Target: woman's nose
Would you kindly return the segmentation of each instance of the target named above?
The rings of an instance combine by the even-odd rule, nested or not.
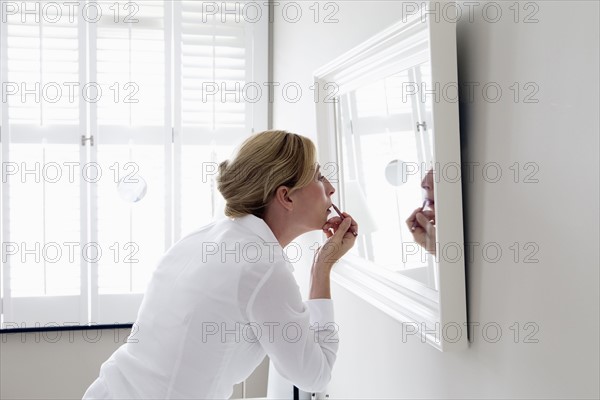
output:
[[[329,195],[333,195],[331,194],[335,193],[335,189],[331,183],[327,180],[327,182],[329,185],[330,186],[329,191]]]

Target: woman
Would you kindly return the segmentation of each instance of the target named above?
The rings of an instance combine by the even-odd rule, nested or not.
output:
[[[355,237],[348,229],[358,232],[358,224],[349,216],[328,218],[334,188],[318,169],[315,146],[308,138],[284,131],[266,131],[249,137],[241,146],[232,162],[220,163],[217,179],[218,187],[226,202],[225,213],[228,218],[218,220],[187,235],[168,250],[159,263],[146,292],[130,337],[101,367],[99,376],[86,392],[83,399],[145,399],[230,398],[235,384],[247,378],[267,354],[280,374],[304,391],[322,392],[330,378],[338,347],[330,289],[330,272],[333,266],[355,243]],[[299,235],[319,228],[327,235],[327,241],[315,252],[311,273],[309,300],[304,303],[283,249]]]

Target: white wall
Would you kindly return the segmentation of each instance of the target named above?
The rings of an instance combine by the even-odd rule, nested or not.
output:
[[[489,183],[482,178],[480,166],[473,182],[464,184],[465,241],[498,244],[504,252],[498,263],[486,262],[479,248],[467,266],[469,320],[477,324],[496,323],[503,329],[501,339],[492,344],[493,328],[485,338],[477,328],[469,349],[459,353],[441,353],[414,337],[402,342],[401,325],[334,283],[332,288],[340,337],[340,349],[329,392],[333,398],[430,398],[447,397],[470,398],[599,398],[599,179],[598,60],[599,38],[598,2],[536,1],[538,24],[515,23],[512,2],[503,2],[503,16],[498,23],[488,23],[482,16],[483,3],[474,9],[474,23],[468,22],[468,15],[458,23],[458,36],[460,80],[480,83],[497,82],[505,92],[498,103],[487,102],[479,92],[474,101],[461,105],[463,162],[498,162],[504,175],[498,183]],[[304,17],[294,24],[291,8],[287,20],[282,16],[284,2],[275,9],[274,40],[274,81],[281,83],[298,82],[305,95],[295,104],[275,95],[272,127],[300,133],[315,139],[315,109],[309,88],[314,70],[401,18],[402,2],[383,1],[338,1],[337,24],[315,23],[309,6],[314,2],[302,3]],[[537,104],[514,103],[509,87],[515,82],[534,82],[539,88]],[[525,162],[536,162],[538,183],[523,183]],[[538,244],[537,263],[523,263],[526,242]],[[524,343],[524,323],[534,322],[540,330],[533,336],[539,343]],[[521,163],[520,183],[513,183],[510,166],[517,162]],[[307,265],[295,268],[302,287],[307,282]],[[519,262],[514,262],[510,246],[517,241],[521,247]],[[521,334],[516,344],[510,326],[519,321]],[[534,10],[521,7],[520,20]],[[318,236],[306,236],[307,241],[318,240]]]
[[[102,330],[4,334],[0,336],[0,400],[23,399],[61,399],[81,399],[85,391],[98,375],[100,366],[127,338],[130,333],[129,329],[108,329]],[[268,367],[268,358],[266,358],[246,381],[246,396],[251,397],[261,397],[266,395]],[[242,398],[242,387],[240,383],[235,387],[232,398]]]
[[[87,388],[98,375],[100,364],[106,360],[118,346],[122,344],[129,334],[129,329],[113,330],[70,331],[56,332],[3,334],[0,338],[0,399],[80,399]]]

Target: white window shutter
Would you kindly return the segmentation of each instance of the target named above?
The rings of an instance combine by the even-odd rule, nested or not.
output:
[[[80,12],[72,22],[67,15],[55,23],[29,15],[25,24],[18,13],[0,24],[1,81],[17,83],[19,92],[1,104],[1,162],[39,164],[75,162],[75,180],[56,184],[21,181],[20,174],[2,183],[1,230],[3,242],[27,242],[27,249],[52,242],[78,242],[75,259],[63,263],[37,262],[32,255],[21,263],[21,253],[7,257],[0,271],[1,329],[31,328],[69,324],[120,324],[133,322],[149,279],[163,252],[181,236],[183,220],[190,222],[183,230],[195,228],[214,216],[221,205],[210,170],[202,171],[202,164],[215,163],[230,156],[231,150],[253,131],[267,130],[267,72],[268,10],[262,4],[260,20],[245,24],[243,16],[203,15],[202,2],[233,9],[235,2],[168,1],[152,0],[99,2],[104,17],[96,23],[86,23]],[[140,176],[148,183],[146,196],[139,202],[127,203],[120,199],[116,184],[126,176]],[[21,88],[34,89],[37,83],[46,99],[54,97],[57,86],[63,91],[58,101],[38,101],[32,93],[21,102]],[[92,164],[99,167],[103,177],[95,183],[82,179],[81,167]],[[100,258],[83,259],[81,248],[91,243],[103,250]],[[263,87],[259,98],[243,87],[249,83]],[[194,214],[200,204],[210,213]],[[53,256],[52,247],[47,247],[46,258]],[[81,95],[86,84],[92,89]]]
[[[86,289],[80,285],[87,277],[78,252],[71,249],[80,249],[82,244],[82,203],[80,175],[82,160],[79,138],[80,127],[85,125],[85,112],[81,102],[81,64],[85,57],[85,27],[77,17],[71,21],[67,15],[51,14],[55,9],[49,8],[45,17],[36,21],[36,16],[7,13],[1,27],[1,65],[3,88],[6,92],[6,102],[2,102],[2,163],[16,168],[17,173],[2,181],[2,224],[3,260],[1,272],[2,312],[2,328],[14,328],[56,326],[79,321],[86,317]],[[13,255],[7,255],[7,243],[11,245]]]
[[[216,189],[215,176],[218,163],[230,157],[235,145],[253,132],[266,131],[268,102],[267,77],[268,8],[260,3],[251,3],[257,11],[252,22],[246,22],[245,2],[222,2],[182,1],[174,3],[175,32],[174,62],[175,74],[175,109],[181,111],[175,114],[175,154],[180,163],[176,163],[174,176],[177,194],[174,221],[175,239],[198,226],[222,215],[224,200]],[[256,93],[257,85],[263,92]]]
[[[168,205],[172,195],[168,189],[170,185],[171,105],[167,103],[166,91],[171,88],[170,63],[170,37],[169,2],[146,0],[133,3],[124,1],[118,3],[108,2],[103,4],[104,14],[115,16],[115,7],[120,7],[118,23],[113,19],[103,20],[91,28],[91,79],[100,85],[103,95],[100,101],[91,105],[97,118],[92,122],[92,131],[99,143],[91,149],[91,156],[107,175],[94,186],[92,197],[92,214],[97,223],[91,229],[92,241],[97,242],[105,254],[92,265],[91,320],[100,324],[130,323],[134,321],[144,292],[159,259],[170,244],[170,211]],[[121,198],[118,188],[119,180],[143,179],[147,185],[146,195],[138,202],[126,202]]]

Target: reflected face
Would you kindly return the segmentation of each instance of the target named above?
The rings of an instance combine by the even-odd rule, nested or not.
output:
[[[424,191],[424,196],[423,201],[428,200],[429,209],[435,210],[434,205],[434,180],[433,169],[430,169],[422,180],[421,185]]]
[[[303,216],[303,222],[309,230],[320,229],[332,215],[331,203],[332,204],[331,196],[335,193],[335,189],[327,179],[326,177],[321,174],[320,167],[318,164],[311,183],[299,190],[294,194],[298,199],[298,208],[299,214]]]

